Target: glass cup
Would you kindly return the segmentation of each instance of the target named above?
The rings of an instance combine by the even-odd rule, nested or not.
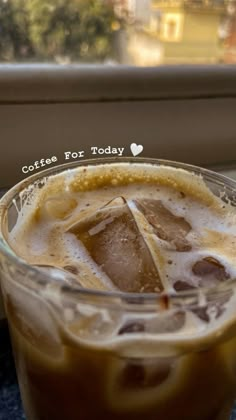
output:
[[[5,308],[9,324],[21,394],[26,415],[29,420],[135,420],[228,420],[236,392],[236,309],[224,316],[219,312],[235,294],[235,280],[222,283],[216,287],[196,289],[162,295],[96,291],[65,284],[57,277],[27,264],[13,252],[6,240],[6,235],[16,223],[19,209],[26,204],[23,191],[32,191],[40,182],[57,174],[80,166],[108,164],[127,162],[158,166],[165,165],[184,169],[201,175],[212,192],[223,200],[231,199],[233,204],[236,187],[236,182],[225,177],[204,169],[180,163],[149,159],[122,159],[118,161],[114,159],[101,159],[61,165],[36,174],[21,182],[9,191],[0,202],[0,248],[1,282]],[[185,314],[194,312],[203,317],[199,331],[187,326],[183,331],[181,327]],[[217,312],[217,324],[203,318]]]

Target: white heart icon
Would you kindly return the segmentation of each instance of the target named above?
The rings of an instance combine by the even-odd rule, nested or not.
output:
[[[134,157],[135,156],[136,156],[140,154],[143,150],[143,145],[137,145],[136,143],[132,143],[130,146],[131,151]]]

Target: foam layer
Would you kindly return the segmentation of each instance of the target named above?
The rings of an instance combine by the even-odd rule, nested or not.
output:
[[[18,219],[8,238],[13,250],[30,264],[39,265],[50,265],[68,270],[83,287],[102,290],[116,290],[142,292],[146,291],[176,293],[188,289],[216,286],[235,277],[236,273],[235,255],[236,233],[235,213],[234,208],[217,197],[208,189],[201,177],[180,169],[142,164],[124,164],[82,167],[55,176],[48,180],[44,180],[44,187],[31,189],[22,193],[22,208],[18,210]],[[228,323],[229,329],[235,323],[232,309],[235,298],[232,293],[226,302],[214,305],[205,300],[202,312],[190,311],[185,317],[176,334],[164,338],[179,344],[188,341],[190,336],[197,342],[201,336],[206,342],[220,328]],[[117,336],[117,330],[129,320],[121,318],[108,340],[111,346],[118,345],[135,348],[135,337]],[[156,342],[151,329],[159,328],[154,319],[155,328],[148,323],[148,330],[151,335],[147,341]],[[146,283],[151,279],[152,289],[145,289]]]

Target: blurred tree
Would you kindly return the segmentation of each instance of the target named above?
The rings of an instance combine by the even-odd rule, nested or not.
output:
[[[96,61],[102,61],[107,58],[116,58],[113,47],[116,34],[120,27],[121,21],[117,18],[115,14],[112,0],[0,0],[0,61],[17,61],[31,58],[30,59],[38,61],[87,61],[91,62]]]
[[[27,15],[26,11],[22,8],[24,0],[0,0],[0,57],[1,61],[11,61],[16,59],[20,60],[33,55],[33,47],[29,37],[28,24],[27,19]]]
[[[30,37],[36,50],[38,56],[42,59],[51,59],[67,57],[72,61],[77,60],[92,61],[103,60],[107,57],[111,57],[115,30],[120,26],[114,13],[112,4],[103,0],[25,0],[25,7],[28,13],[30,24]]]

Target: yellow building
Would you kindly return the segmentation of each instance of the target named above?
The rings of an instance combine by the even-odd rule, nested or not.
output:
[[[151,5],[149,23],[134,33],[130,40],[130,51],[136,64],[142,64],[142,54],[143,56],[144,65],[153,65],[173,63],[215,63],[220,61],[221,57],[221,45],[219,37],[219,30],[222,17],[225,11],[224,1],[213,2],[210,0],[152,0]]]

